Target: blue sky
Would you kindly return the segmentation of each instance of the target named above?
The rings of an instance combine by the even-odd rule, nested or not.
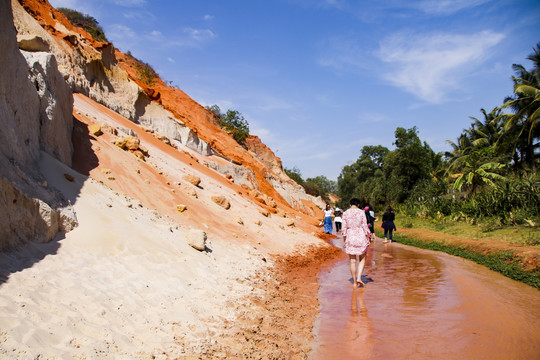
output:
[[[436,152],[450,150],[446,140],[454,141],[471,123],[469,116],[481,118],[480,108],[489,110],[502,104],[504,98],[512,93],[512,63],[522,64],[529,70],[532,65],[526,58],[540,39],[540,0],[380,0],[376,1],[348,0],[195,0],[160,1],[140,0],[49,0],[53,6],[72,8],[95,17],[116,47],[152,65],[164,80],[171,81],[203,106],[218,104],[224,113],[227,109],[239,110],[249,123],[251,133],[258,136],[280,157],[287,168],[298,167],[305,178],[323,175],[335,181],[344,166],[357,160],[364,145],[382,145],[393,150],[394,129],[417,127],[421,140],[426,141]]]

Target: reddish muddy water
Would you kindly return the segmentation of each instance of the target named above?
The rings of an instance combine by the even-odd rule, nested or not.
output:
[[[320,312],[315,325],[315,346],[310,358],[315,360],[336,359],[540,359],[540,291],[522,283],[507,278],[472,262],[442,253],[409,247],[398,243],[384,244],[378,238],[368,251],[363,279],[368,282],[364,288],[353,289],[348,257],[337,261],[329,267],[322,270],[319,276],[319,290]],[[342,248],[343,240],[339,235],[333,244]]]

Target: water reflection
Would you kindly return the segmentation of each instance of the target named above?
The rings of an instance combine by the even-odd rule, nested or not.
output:
[[[458,359],[540,358],[540,291],[516,282],[468,261],[447,255],[409,247],[394,243],[382,244],[379,240],[370,249],[366,258],[365,277],[372,280],[365,288],[353,289],[346,257],[321,272],[319,297],[321,305],[320,314],[315,325],[316,344],[310,358],[315,359]],[[342,246],[342,240],[338,238],[335,242],[335,246]]]
[[[366,289],[353,288],[352,292],[351,303],[351,312],[352,318],[354,318],[360,316],[367,316],[367,308],[363,299],[363,293]]]

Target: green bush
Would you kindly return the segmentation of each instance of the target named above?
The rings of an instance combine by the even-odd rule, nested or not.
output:
[[[136,66],[135,65],[137,72],[138,70],[139,78],[145,85],[152,86],[155,80],[158,76],[154,69],[153,70],[152,66],[147,63],[138,60]]]
[[[150,64],[144,62],[134,57],[130,51],[125,54],[135,62],[135,68],[137,71],[139,76],[139,80],[145,84],[149,86],[153,85],[154,82],[158,75]]]
[[[214,104],[210,106],[206,106],[206,108],[213,113],[219,120],[219,125],[241,145],[245,147],[245,142],[249,134],[249,125],[247,121],[239,111],[229,109],[225,114],[221,113],[221,110],[219,106]]]
[[[86,30],[95,40],[104,42],[108,41],[103,30],[96,19],[89,15],[81,13],[75,10],[66,8],[58,8],[58,10],[64,14],[73,25],[80,27]]]
[[[301,174],[301,171],[296,166],[291,169],[285,168],[284,169],[285,173],[293,180],[298,184],[302,186],[304,185],[304,181]]]

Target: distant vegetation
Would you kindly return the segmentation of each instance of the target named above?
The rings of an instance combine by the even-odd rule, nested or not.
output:
[[[303,179],[300,171],[296,166],[291,169],[285,168],[284,170],[289,177],[304,188],[305,192],[313,196],[321,196],[322,199],[328,203],[330,203],[329,195],[336,192],[336,182],[328,179],[324,176],[319,176],[312,178]]]
[[[338,207],[346,207],[351,197],[356,197],[382,211],[387,205],[391,205],[403,214],[428,219],[435,222],[454,221],[465,221],[472,224],[480,224],[487,229],[494,229],[503,225],[527,225],[538,226],[540,219],[540,177],[538,171],[540,152],[540,42],[527,58],[534,64],[530,71],[521,65],[513,65],[513,94],[505,99],[502,105],[491,110],[480,109],[481,118],[471,117],[472,122],[470,128],[464,130],[455,142],[448,141],[453,151],[442,153],[435,153],[426,142],[421,141],[416,127],[406,128],[398,127],[395,131],[395,150],[390,150],[383,146],[364,146],[358,159],[353,164],[344,166],[337,182]],[[299,172],[294,170],[287,170],[290,177],[305,187]]]
[[[221,113],[221,110],[218,105],[213,105],[205,107],[209,110],[215,114],[219,119],[219,125],[239,143],[240,145],[245,146],[246,139],[249,135],[249,125],[247,121],[239,111],[229,109],[225,114]]]
[[[108,41],[103,30],[96,19],[90,15],[84,14],[72,9],[64,8],[58,8],[58,10],[64,14],[69,20],[73,25],[80,27],[84,29],[89,33],[90,33],[95,40],[104,42]]]

